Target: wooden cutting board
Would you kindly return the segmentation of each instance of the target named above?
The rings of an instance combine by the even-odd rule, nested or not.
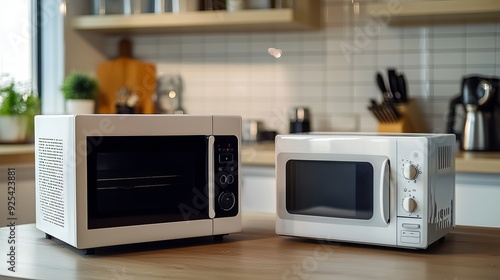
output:
[[[131,43],[127,39],[120,41],[119,50],[120,56],[113,60],[104,62],[99,65],[97,71],[97,78],[99,83],[98,112],[104,114],[116,113],[116,98],[117,94],[122,87],[126,87],[130,91],[138,95],[139,99],[136,106],[136,113],[145,114],[151,114],[155,112],[155,107],[152,98],[156,91],[156,65],[131,58]]]

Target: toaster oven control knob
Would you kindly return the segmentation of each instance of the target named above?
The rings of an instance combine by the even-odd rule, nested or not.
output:
[[[224,192],[220,194],[218,198],[219,206],[220,206],[222,210],[227,211],[231,210],[234,206],[236,201],[234,194],[230,192]]]
[[[405,164],[403,167],[403,175],[406,179],[411,180],[415,180],[418,175],[418,169],[415,165],[411,164]]]
[[[410,213],[414,212],[417,206],[417,205],[416,201],[412,198],[410,197],[406,197],[403,201],[403,205],[402,203],[403,208],[406,212]]]

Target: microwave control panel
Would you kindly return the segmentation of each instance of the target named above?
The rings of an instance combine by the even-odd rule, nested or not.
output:
[[[215,136],[214,149],[214,175],[215,180],[214,189],[215,209],[216,217],[231,217],[237,215],[239,207],[238,203],[239,189],[239,178],[238,153],[239,149],[238,144],[238,138],[235,136]]]
[[[424,203],[425,185],[427,181],[426,177],[425,166],[426,141],[418,141],[415,138],[411,139],[398,139],[398,146],[397,179],[398,217],[418,218],[422,218],[423,216]]]

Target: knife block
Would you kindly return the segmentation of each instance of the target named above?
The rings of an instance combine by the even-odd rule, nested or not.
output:
[[[389,133],[423,133],[428,132],[415,100],[411,98],[408,103],[394,104],[396,108],[400,115],[399,121],[392,123],[383,123],[379,122],[378,127],[378,132]]]

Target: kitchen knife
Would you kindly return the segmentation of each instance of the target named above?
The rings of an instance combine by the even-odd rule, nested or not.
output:
[[[405,103],[408,102],[408,95],[407,90],[406,79],[404,74],[401,74],[397,76],[398,80],[398,88],[401,96],[400,101],[401,103]]]
[[[398,88],[398,77],[395,69],[391,68],[389,69],[388,70],[388,76],[390,89],[392,93],[393,99],[395,103],[400,103],[401,99],[401,94]]]
[[[381,73],[379,71],[376,76],[376,79],[378,86],[381,91],[385,101],[392,101],[393,97],[391,93],[388,91]]]

